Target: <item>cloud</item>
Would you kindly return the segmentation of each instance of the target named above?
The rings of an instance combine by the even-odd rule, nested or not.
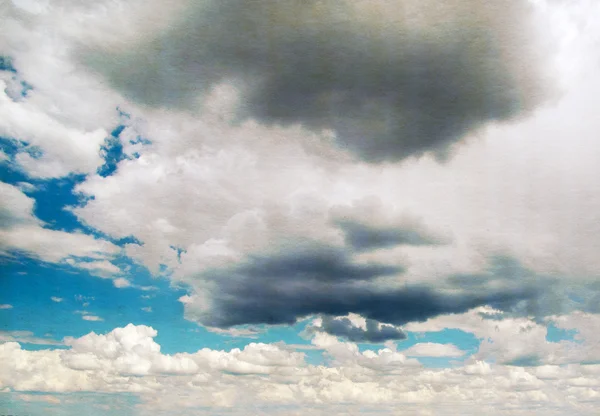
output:
[[[65,176],[73,172],[78,173],[87,173],[94,172],[103,162],[100,153],[100,148],[108,134],[104,129],[98,129],[90,132],[80,131],[64,124],[47,114],[29,101],[15,102],[4,92],[6,84],[0,79],[0,104],[4,110],[4,116],[0,122],[0,136],[19,140],[28,144],[25,150],[29,149],[38,151],[39,156],[34,157],[28,152],[19,152],[14,159],[33,177],[49,178]]]
[[[90,321],[103,321],[103,319],[97,316],[91,315],[83,315],[82,318],[83,320]]]
[[[63,345],[63,342],[47,338],[36,337],[33,332],[29,331],[0,331],[0,342],[16,342],[24,344],[43,345]]]
[[[27,196],[17,187],[0,181],[0,194],[2,202],[0,206],[0,228],[7,228],[18,225],[36,224],[40,222],[33,216],[33,208],[35,203],[34,199]]]
[[[488,304],[509,308],[523,301],[536,298],[542,290],[535,286],[501,287],[478,292],[447,293],[425,285],[386,284],[381,279],[390,277],[394,283],[401,279],[402,268],[373,263],[367,264],[354,263],[349,255],[334,247],[318,246],[316,250],[306,250],[300,244],[264,255],[254,255],[239,263],[228,267],[210,269],[190,281],[196,293],[183,299],[187,317],[208,326],[227,327],[244,324],[291,324],[300,318],[315,314],[339,316],[352,312],[373,320],[399,325],[413,321],[421,321],[440,314],[465,312],[474,307]]]
[[[466,352],[461,350],[452,344],[428,343],[419,343],[414,345],[407,349],[402,351],[403,354],[409,357],[460,357],[466,354]]]
[[[304,354],[292,350],[285,344],[250,343],[242,349],[236,348],[226,351],[204,348],[192,353],[163,354],[159,344],[155,342],[157,331],[147,326],[128,325],[103,334],[90,333],[79,338],[65,338],[67,349],[23,350],[16,341],[0,344],[0,358],[4,364],[0,369],[0,388],[24,394],[33,390],[42,395],[52,393],[61,406],[77,392],[106,393],[110,399],[120,393],[128,393],[136,398],[136,410],[144,414],[186,414],[199,408],[214,414],[225,412],[244,414],[251,407],[267,414],[283,409],[281,414],[301,414],[307,410],[319,415],[355,412],[358,406],[368,412],[391,413],[400,407],[409,415],[419,415],[424,410],[443,415],[449,407],[465,415],[530,414],[532,408],[551,408],[559,414],[595,415],[599,399],[597,378],[600,373],[600,366],[572,364],[561,366],[550,365],[536,368],[503,365],[472,360],[448,369],[425,369],[414,360],[391,348],[383,348],[377,351],[360,351],[355,343],[342,342],[330,335],[319,332],[312,340],[313,345],[325,351],[328,360],[322,365],[310,365],[304,361]]]
[[[33,226],[27,226],[5,230],[0,230],[0,250],[4,252],[15,251],[21,252],[47,262],[58,263],[72,256],[98,258],[111,257],[117,253],[119,249],[110,242],[81,233],[70,233]]]
[[[101,269],[106,272],[115,272],[120,270],[103,258],[112,258],[120,249],[110,242],[79,232],[70,233],[62,231],[43,228],[43,224],[33,213],[35,201],[23,193],[18,187],[4,183],[0,183],[0,192],[2,202],[0,206],[0,254],[11,255],[18,253],[30,256],[47,262],[58,263],[64,262],[80,268],[95,270]],[[76,261],[72,257],[83,257],[95,259],[97,261],[85,262]]]
[[[114,286],[118,288],[124,288],[132,286],[128,279],[122,278],[116,278],[118,279],[114,279],[113,282]]]
[[[52,296],[51,299],[54,302],[60,303],[61,302],[65,299],[58,297],[56,297]]]
[[[546,322],[538,322],[530,317],[513,317],[500,311],[487,307],[482,307],[460,314],[439,316],[420,323],[410,323],[404,326],[404,330],[412,332],[429,332],[452,328],[474,334],[481,342],[478,350],[472,358],[506,364],[538,366],[545,364],[558,365],[579,362],[590,362],[600,359],[600,355],[597,351],[600,346],[600,339],[596,336],[594,331],[600,323],[600,315],[584,313],[577,311],[557,317],[547,317]],[[579,343],[567,341],[552,342],[547,340],[547,322],[553,322],[561,328],[583,331],[579,336]]]
[[[407,336],[401,329],[389,324],[382,324],[374,320],[351,315],[348,317],[335,317],[325,316],[321,317],[317,325],[313,327],[316,330],[321,330],[331,335],[342,337],[350,341],[355,342],[382,343],[389,340],[398,340],[405,339]]]
[[[386,227],[374,227],[359,223],[350,221],[338,221],[337,223],[345,234],[346,243],[358,251],[370,250],[395,246],[400,245],[432,245],[441,244],[440,240],[422,233],[418,229]]]
[[[231,80],[243,92],[240,113],[268,123],[304,125],[312,129],[335,129],[340,146],[371,162],[398,159],[432,150],[442,154],[449,144],[486,122],[512,118],[534,107],[539,101],[542,89],[539,50],[534,38],[528,2],[513,2],[501,8],[476,0],[455,0],[441,4],[430,1],[405,0],[395,3],[386,1],[296,2],[291,4],[270,0],[255,1],[250,5],[239,0],[203,2],[187,9],[168,30],[124,52],[89,51],[80,58],[107,76],[112,85],[136,101],[153,106],[188,107],[218,83]]]
[[[10,304],[0,304],[0,309],[11,309],[14,307]]]

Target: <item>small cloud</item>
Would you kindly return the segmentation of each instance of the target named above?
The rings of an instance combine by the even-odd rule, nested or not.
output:
[[[144,307],[140,309],[143,311],[148,312],[150,312],[148,313],[152,312],[152,308],[150,307]]]
[[[12,305],[8,304],[0,304],[0,309],[12,309],[13,307]]]
[[[265,331],[257,327],[239,328],[229,328],[225,329],[213,327],[205,327],[210,332],[219,334],[233,337],[250,338],[258,338],[258,335]]]
[[[154,295],[141,295],[141,298],[144,299],[150,299],[154,297]]]
[[[91,315],[86,315],[82,316],[82,319],[88,321],[103,321],[103,319],[97,316]]]
[[[37,190],[37,187],[34,185],[30,183],[26,182],[20,182],[16,185],[24,192],[33,192]]]
[[[113,285],[118,288],[124,288],[131,287],[131,284],[127,279],[123,278],[118,278],[114,280],[113,281]]]
[[[61,302],[64,300],[63,298],[52,296],[50,299],[54,302],[60,303]]]
[[[401,352],[408,357],[434,357],[438,358],[447,357],[462,357],[466,352],[458,348],[453,344],[441,344],[428,342],[426,343],[419,343]]]

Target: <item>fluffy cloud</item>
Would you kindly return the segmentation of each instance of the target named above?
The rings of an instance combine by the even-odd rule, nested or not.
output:
[[[487,303],[518,315],[550,315],[578,308],[592,311],[597,290],[593,284],[600,274],[596,252],[598,223],[590,213],[598,211],[596,155],[600,149],[595,138],[597,119],[591,112],[598,95],[589,93],[600,85],[595,78],[577,79],[563,64],[567,61],[584,68],[592,50],[582,49],[574,56],[572,44],[560,43],[554,67],[566,92],[561,99],[513,122],[497,123],[467,137],[444,164],[429,156],[377,167],[351,162],[331,144],[334,139],[326,133],[312,133],[301,127],[267,126],[256,122],[230,123],[228,118],[213,117],[250,94],[234,82],[223,82],[198,114],[176,113],[176,109],[136,110],[123,134],[127,138],[145,137],[151,144],[129,143],[141,157],[121,161],[116,172],[107,178],[92,174],[76,190],[95,199],[72,211],[85,223],[119,239],[133,235],[143,244],[128,244],[127,254],[156,272],[166,264],[173,280],[192,287],[185,314],[206,324],[222,326],[256,322],[289,322],[312,313],[343,315],[352,312],[398,324],[407,319],[425,319],[438,313],[459,312]],[[387,292],[383,303],[393,310],[398,304],[410,305],[407,293],[424,294],[421,313],[408,314],[409,318],[391,317],[371,311],[367,301],[378,302],[379,291]],[[280,267],[280,275],[290,276],[278,290],[274,271],[266,277],[257,272],[261,265]],[[389,268],[361,281],[355,281],[357,269],[374,271],[373,264]],[[550,4],[536,6],[551,23],[558,19]],[[269,304],[278,315],[273,317],[259,306],[251,311],[242,303]],[[553,27],[559,37],[572,30],[567,20]],[[299,286],[298,299],[286,298],[285,288]],[[310,259],[300,242],[312,241],[314,254]],[[322,264],[319,270],[306,271],[307,264]],[[216,15],[236,14],[225,6]],[[584,299],[583,305],[573,301],[577,296]],[[285,262],[294,256],[304,261]],[[579,31],[585,39],[593,34]],[[354,303],[343,302],[346,294]],[[561,295],[566,289],[575,296]],[[332,304],[327,310],[320,301]]]
[[[0,105],[3,109],[4,116],[0,122],[0,136],[17,139],[27,143],[30,148],[42,153],[34,158],[30,153],[24,152],[17,154],[16,160],[31,176],[44,178],[65,176],[73,172],[78,173],[84,173],[95,172],[97,168],[103,164],[103,160],[100,154],[100,148],[108,134],[105,130],[99,129],[92,132],[79,131],[65,125],[43,112],[28,101],[15,102],[4,92],[6,84],[0,80]]]
[[[305,2],[287,6],[260,0],[250,11],[235,0],[192,5],[137,1],[126,3],[62,1],[36,11],[7,4],[0,45],[19,73],[1,74],[7,87],[0,101],[10,116],[1,124],[2,132],[37,145],[43,154],[20,152],[15,158],[29,175],[48,177],[77,172],[89,174],[76,190],[94,199],[72,210],[81,221],[115,238],[134,236],[141,244],[128,244],[125,253],[157,274],[165,264],[174,283],[185,283],[191,292],[182,298],[187,318],[218,328],[247,323],[291,323],[310,314],[325,314],[323,330],[314,333],[313,345],[324,350],[332,366],[308,366],[297,353],[282,345],[252,344],[240,350],[161,355],[151,328],[131,327],[74,341],[69,351],[28,352],[9,342],[2,345],[1,387],[17,390],[134,392],[142,397],[141,412],[167,412],[177,400],[178,414],[205,406],[254,406],[252,398],[268,404],[309,406],[317,412],[356,412],[341,403],[418,412],[477,414],[529,414],[543,407],[561,413],[593,414],[598,401],[597,366],[577,363],[598,360],[596,330],[600,276],[598,172],[598,90],[594,17],[599,9],[591,2],[533,2],[559,52],[548,64],[565,93],[554,102],[539,106],[538,51],[529,41],[522,6],[453,0],[434,10],[430,2],[402,1],[403,8],[387,2]],[[15,187],[2,186],[1,253],[18,252],[116,277],[120,273],[110,261],[119,248],[91,236],[45,229],[32,214],[33,202]],[[339,341],[335,334],[357,341],[401,336],[400,327],[381,327],[385,321],[415,332],[457,327],[483,340],[477,353],[461,367],[426,371],[406,354],[448,356],[459,353],[448,346],[422,344],[404,353],[388,346],[377,352],[360,351],[355,343]],[[127,157],[108,178],[92,174],[102,162],[99,151],[106,133],[120,122],[126,127],[118,138]],[[579,330],[577,342],[548,342],[544,316],[562,328]],[[124,95],[160,108],[136,107],[107,87],[107,81],[81,62],[101,71]],[[365,161],[403,161],[377,165],[350,160],[346,150]],[[405,158],[431,151],[449,156],[444,163],[431,156]],[[20,97],[20,78],[34,87]],[[130,119],[118,118],[117,105],[131,113]],[[131,284],[124,276],[115,278],[117,288]],[[497,309],[469,309],[488,304]]]
[[[439,316],[421,323],[411,323],[404,326],[404,330],[419,332],[440,331],[447,328],[456,328],[473,334],[482,341],[474,358],[485,360],[494,360],[501,363],[520,365],[562,364],[567,363],[592,362],[600,358],[597,352],[600,342],[595,331],[600,321],[600,315],[576,312],[558,317],[548,317],[548,322],[553,322],[561,328],[581,331],[577,336],[578,342],[563,341],[557,342],[551,342],[547,340],[547,326],[530,318],[513,318],[505,316],[501,311],[483,307],[471,310],[465,314],[445,315]]]
[[[487,414],[531,414],[531,409],[553,408],[558,414],[570,412],[592,416],[600,398],[597,380],[600,370],[597,365],[575,365],[528,368],[473,361],[452,369],[424,369],[403,354],[386,347],[379,351],[359,351],[355,344],[340,342],[333,336],[321,333],[315,336],[313,344],[325,350],[330,364],[317,366],[305,364],[303,356],[283,344],[250,344],[241,350],[221,351],[202,349],[192,354],[183,353],[171,355],[161,354],[159,345],[152,339],[158,334],[151,327],[129,325],[102,335],[92,333],[76,339],[66,338],[67,350],[25,351],[16,342],[0,344],[0,357],[5,364],[0,369],[0,388],[14,391],[63,392],[88,391],[111,393],[128,392],[137,395],[140,401],[138,409],[143,414],[151,409],[161,415],[174,414],[197,414],[198,405],[215,413],[231,407],[264,409],[264,413],[278,414],[277,406],[285,406],[287,414],[311,407],[318,414],[339,410],[349,402],[360,405],[368,412],[400,406],[410,414],[424,409],[442,415],[450,404],[453,412],[460,408],[461,414],[480,414],[483,408]],[[57,401],[69,396],[55,395]]]

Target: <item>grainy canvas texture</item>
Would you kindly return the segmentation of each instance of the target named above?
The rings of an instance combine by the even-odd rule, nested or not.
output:
[[[597,415],[600,403],[600,106],[600,1],[581,0],[3,0],[0,11],[0,415],[24,416],[356,415]]]

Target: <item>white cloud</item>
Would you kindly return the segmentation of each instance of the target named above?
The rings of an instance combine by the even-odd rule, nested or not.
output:
[[[0,304],[0,309],[11,309],[14,307],[10,304]]]
[[[2,201],[0,207],[0,227],[3,228],[12,226],[36,224],[40,222],[33,216],[33,209],[35,201],[24,194],[18,187],[1,182],[0,183],[0,200]]]
[[[403,354],[409,357],[460,357],[466,354],[466,352],[461,350],[453,344],[445,344],[428,342],[426,343],[419,343],[414,345],[407,349],[402,351]]]
[[[324,334],[313,340],[336,359],[329,364],[316,366],[305,363],[304,356],[284,344],[251,343],[243,349],[220,351],[205,348],[194,353],[162,354],[154,338],[158,333],[151,327],[129,325],[102,335],[91,333],[80,338],[66,338],[67,350],[24,351],[15,341],[0,344],[0,359],[5,364],[0,369],[0,388],[18,392],[32,391],[55,393],[82,391],[113,393],[125,392],[139,396],[138,410],[143,414],[150,411],[168,414],[183,414],[195,408],[206,407],[216,414],[223,408],[254,409],[284,406],[288,415],[306,408],[319,414],[334,413],[342,406],[350,406],[345,411],[356,412],[359,406],[365,410],[388,413],[393,408],[401,407],[406,414],[422,410],[443,415],[450,408],[466,415],[531,414],[531,409],[553,409],[559,414],[593,415],[600,401],[598,379],[600,365],[577,365],[534,367],[505,366],[476,361],[450,369],[426,369],[398,359],[403,355],[390,349],[358,352],[352,344],[346,345]],[[64,396],[59,394],[55,397],[61,401]]]
[[[47,338],[43,338],[34,336],[33,332],[29,331],[0,331],[0,342],[15,342],[28,344],[41,345],[63,345],[62,342]]]
[[[54,302],[60,303],[61,302],[65,299],[62,298],[53,296],[52,295],[51,300]]]
[[[152,312],[152,308],[150,307],[142,307],[141,310],[145,312],[151,313]]]
[[[46,262],[59,263],[65,262],[75,267],[91,270],[92,272],[115,273],[121,271],[105,259],[113,257],[119,252],[119,248],[111,243],[80,232],[71,233],[43,228],[43,223],[33,215],[33,210],[35,201],[27,196],[17,187],[4,183],[0,183],[0,194],[1,198],[0,213],[1,224],[0,229],[0,253],[7,255],[13,251],[21,252]],[[72,259],[71,257],[89,257],[97,260],[89,262],[83,262]]]
[[[0,230],[0,250],[4,251],[11,250],[16,250],[25,252],[42,260],[48,262],[59,263],[71,256],[84,257],[101,258],[114,255],[118,252],[118,248],[111,243],[82,233],[71,233],[60,231],[47,229],[36,226],[25,226],[6,230]]]
[[[89,132],[82,131],[66,126],[32,104],[29,100],[25,101],[15,102],[4,92],[6,84],[0,79],[0,105],[3,109],[3,116],[0,122],[0,134],[4,137],[16,138],[40,149],[43,154],[38,158],[34,158],[27,153],[20,152],[16,157],[16,161],[23,166],[31,176],[47,178],[65,176],[72,172],[81,173],[95,172],[97,168],[103,164],[103,160],[100,154],[100,148],[108,134],[105,130],[99,129]]]
[[[530,318],[513,318],[502,316],[502,312],[483,307],[474,309],[464,314],[446,315],[439,316],[420,323],[409,323],[403,327],[406,331],[419,332],[440,331],[447,328],[459,329],[474,334],[481,342],[478,350],[472,357],[483,360],[494,360],[501,363],[555,364],[574,363],[586,361],[594,361],[600,359],[599,349],[600,343],[595,331],[600,323],[600,315],[576,312],[558,317],[550,317],[549,321],[554,322],[557,326],[567,329],[576,329],[580,332],[576,342],[564,340],[559,342],[551,342],[546,339],[547,333],[547,327]]]
[[[83,320],[90,321],[103,321],[103,319],[97,316],[93,315],[83,315],[82,318]]]
[[[123,288],[130,287],[131,285],[131,284],[127,279],[123,278],[118,278],[112,281],[115,287],[119,288]]]

